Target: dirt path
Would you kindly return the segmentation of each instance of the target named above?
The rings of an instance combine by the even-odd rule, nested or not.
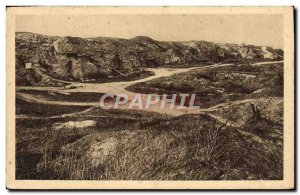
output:
[[[229,127],[234,127],[234,129],[242,135],[248,137],[254,141],[260,143],[264,143],[264,140],[260,137],[256,135],[249,132],[243,131],[239,129],[240,126],[238,124],[227,121],[226,119],[219,116],[217,116],[213,114],[208,113],[208,115],[212,117],[218,121],[223,124],[227,124],[225,125]]]
[[[125,92],[128,93],[134,93],[124,89],[127,87],[135,84],[144,82],[163,77],[167,77],[171,76],[175,74],[187,72],[193,70],[201,70],[219,67],[230,66],[235,65],[233,64],[215,64],[213,65],[204,66],[200,67],[184,68],[146,68],[147,71],[151,71],[154,72],[154,75],[149,77],[136,80],[132,81],[123,81],[104,83],[86,83],[70,82],[70,85],[69,85],[62,87],[48,87],[26,86],[18,86],[17,89],[33,90],[52,91],[76,92],[88,92],[109,93],[120,94]],[[61,80],[56,80],[59,81]]]
[[[234,105],[242,104],[256,100],[254,99],[244,99],[242,100],[236,100],[234,101],[221,103],[211,107],[207,108],[201,109],[202,112],[208,112],[218,110],[222,108],[227,108]]]
[[[149,77],[132,81],[121,82],[99,83],[78,83],[74,82],[64,87],[29,87],[27,86],[17,87],[17,90],[23,89],[28,90],[32,90],[53,91],[62,93],[75,92],[79,92],[83,93],[86,92],[107,93],[114,94],[127,94],[130,100],[136,93],[127,90],[126,88],[130,86],[135,84],[144,82],[163,77],[168,77],[180,73],[184,73],[189,71],[198,70],[202,70],[220,67],[231,66],[235,64],[215,64],[213,65],[204,66],[200,67],[182,68],[147,68],[146,70],[154,72],[154,75]],[[206,112],[216,110],[225,107],[238,104],[245,103],[252,100],[240,100],[228,103],[222,103],[209,108],[203,109],[191,109],[193,110],[187,109],[180,110],[176,109],[161,109],[157,106],[153,106],[145,111],[149,111],[161,113],[168,114],[176,116],[186,114],[196,114],[202,112]],[[18,96],[24,100],[30,102],[34,102],[53,105],[66,105],[89,106],[95,107],[99,106],[99,102],[86,103],[88,102],[79,102],[57,101],[50,101],[36,98],[31,95],[18,92]],[[273,64],[283,62],[282,60],[278,62],[264,62],[252,64],[253,65]],[[129,105],[124,105],[119,108],[121,109],[127,109]]]
[[[70,85],[63,87],[17,87],[17,90],[23,89],[28,90],[34,90],[51,91],[67,93],[72,92],[81,92],[79,93],[90,92],[106,93],[115,94],[125,94],[129,96],[129,102],[134,97],[136,93],[127,90],[126,88],[130,86],[135,84],[144,82],[163,77],[167,77],[171,76],[175,74],[182,73],[194,70],[199,70],[220,67],[231,66],[235,64],[216,64],[212,65],[199,67],[185,68],[174,69],[176,68],[148,68],[145,70],[154,72],[154,75],[146,78],[140,79],[133,81],[121,82],[99,83],[73,83]],[[99,106],[99,102],[88,103],[86,102],[79,102],[57,101],[51,101],[37,98],[29,94],[26,94],[19,92],[18,97],[26,101],[30,102],[34,102],[52,105],[60,105],[91,106],[95,107]],[[169,107],[168,103],[166,103],[166,109],[161,109],[159,104],[151,106],[147,111],[157,112],[176,116],[184,114],[194,114],[199,113],[199,109],[195,110],[183,109],[185,110],[172,109],[168,109]],[[121,109],[128,109],[129,103],[118,107]],[[146,95],[143,95],[143,98],[146,98]]]
[[[264,65],[270,65],[280,63],[284,63],[284,61],[272,61],[270,62],[260,62],[252,64],[253,66]]]

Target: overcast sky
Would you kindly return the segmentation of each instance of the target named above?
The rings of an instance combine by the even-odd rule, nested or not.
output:
[[[283,15],[251,14],[240,15],[203,15],[199,14],[195,15],[183,15],[176,15],[79,15],[25,15],[16,17],[16,32],[33,32],[48,35],[62,36],[93,37],[98,37],[103,36],[107,37],[130,38],[141,35],[150,37],[156,40],[165,41],[178,41],[203,40],[221,43],[242,43],[283,48]]]

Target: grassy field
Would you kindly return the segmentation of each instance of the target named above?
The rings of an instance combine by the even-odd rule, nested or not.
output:
[[[236,100],[250,100],[237,104],[224,106],[219,108],[198,114],[191,115],[173,116],[149,112],[126,110],[103,110],[99,108],[79,107],[66,107],[32,103],[17,99],[17,115],[38,116],[46,117],[69,113],[74,113],[65,117],[47,118],[19,118],[16,122],[16,179],[23,179],[88,180],[259,180],[277,180],[283,178],[283,72],[282,63],[270,66],[253,66],[249,65],[225,67],[179,74],[166,78],[162,78],[133,86],[131,90],[148,93],[159,91],[159,93],[187,92],[199,94],[201,107],[208,107],[221,103]],[[37,95],[48,96],[48,94],[35,94]]]
[[[174,94],[183,93],[196,93],[196,102],[200,102],[200,107],[204,108],[212,106],[223,102],[241,99],[265,97],[283,97],[283,63],[279,63],[274,65],[257,66],[247,65],[237,65],[225,67],[220,67],[198,71],[191,71],[186,73],[173,75],[173,76],[165,78],[165,77],[138,84],[128,87],[130,91],[142,93]]]
[[[207,180],[260,179],[282,179],[282,153],[283,149],[282,139],[276,142],[268,137],[274,127],[271,123],[259,123],[251,129],[258,131],[257,135],[250,133],[246,134],[242,132],[250,132],[251,125],[247,123],[237,128],[228,126],[218,121],[206,114],[188,115],[172,118],[162,115],[158,117],[154,114],[150,117],[140,117],[130,115],[125,120],[125,111],[121,114],[115,111],[104,117],[94,118],[98,115],[102,116],[101,110],[95,109],[80,118],[76,117],[58,121],[47,121],[41,125],[31,126],[35,121],[17,121],[17,171],[16,175],[18,179],[63,179],[76,180],[89,179],[93,180],[104,179],[117,180],[121,179],[170,180]],[[71,126],[69,121],[90,121],[94,121],[91,126],[83,127]],[[248,122],[252,119],[249,116]],[[277,126],[282,130],[282,126]]]
[[[48,117],[66,114],[68,114],[85,110],[89,108],[88,106],[71,106],[53,105],[41,104],[37,103],[33,103],[17,98],[16,101],[16,114],[19,115],[24,115],[34,117]]]
[[[49,101],[57,101],[76,102],[99,102],[100,98],[104,95],[103,93],[85,92],[84,93],[80,92],[75,92],[61,93],[54,91],[42,91],[29,89],[29,90],[24,89],[16,91],[19,93],[22,93],[31,95],[35,98],[41,99]]]

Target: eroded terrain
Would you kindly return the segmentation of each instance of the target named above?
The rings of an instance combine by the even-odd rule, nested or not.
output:
[[[148,68],[147,71],[152,71],[151,76],[130,81],[102,83],[88,83],[55,79],[58,82],[65,83],[61,86],[17,86],[17,119],[16,123],[17,147],[17,164],[16,175],[17,179],[94,179],[187,180],[227,180],[264,179],[282,179],[283,173],[283,62],[265,62],[263,63],[229,63],[181,68]],[[146,111],[119,109],[104,110],[99,108],[99,98],[105,93],[120,93],[133,94],[137,92],[145,94],[152,93],[196,93],[199,100],[200,109],[193,113],[181,112],[163,112],[155,109]]]

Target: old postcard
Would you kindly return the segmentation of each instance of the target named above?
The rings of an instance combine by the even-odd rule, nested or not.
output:
[[[12,189],[294,189],[294,34],[293,7],[7,7],[7,188]]]

